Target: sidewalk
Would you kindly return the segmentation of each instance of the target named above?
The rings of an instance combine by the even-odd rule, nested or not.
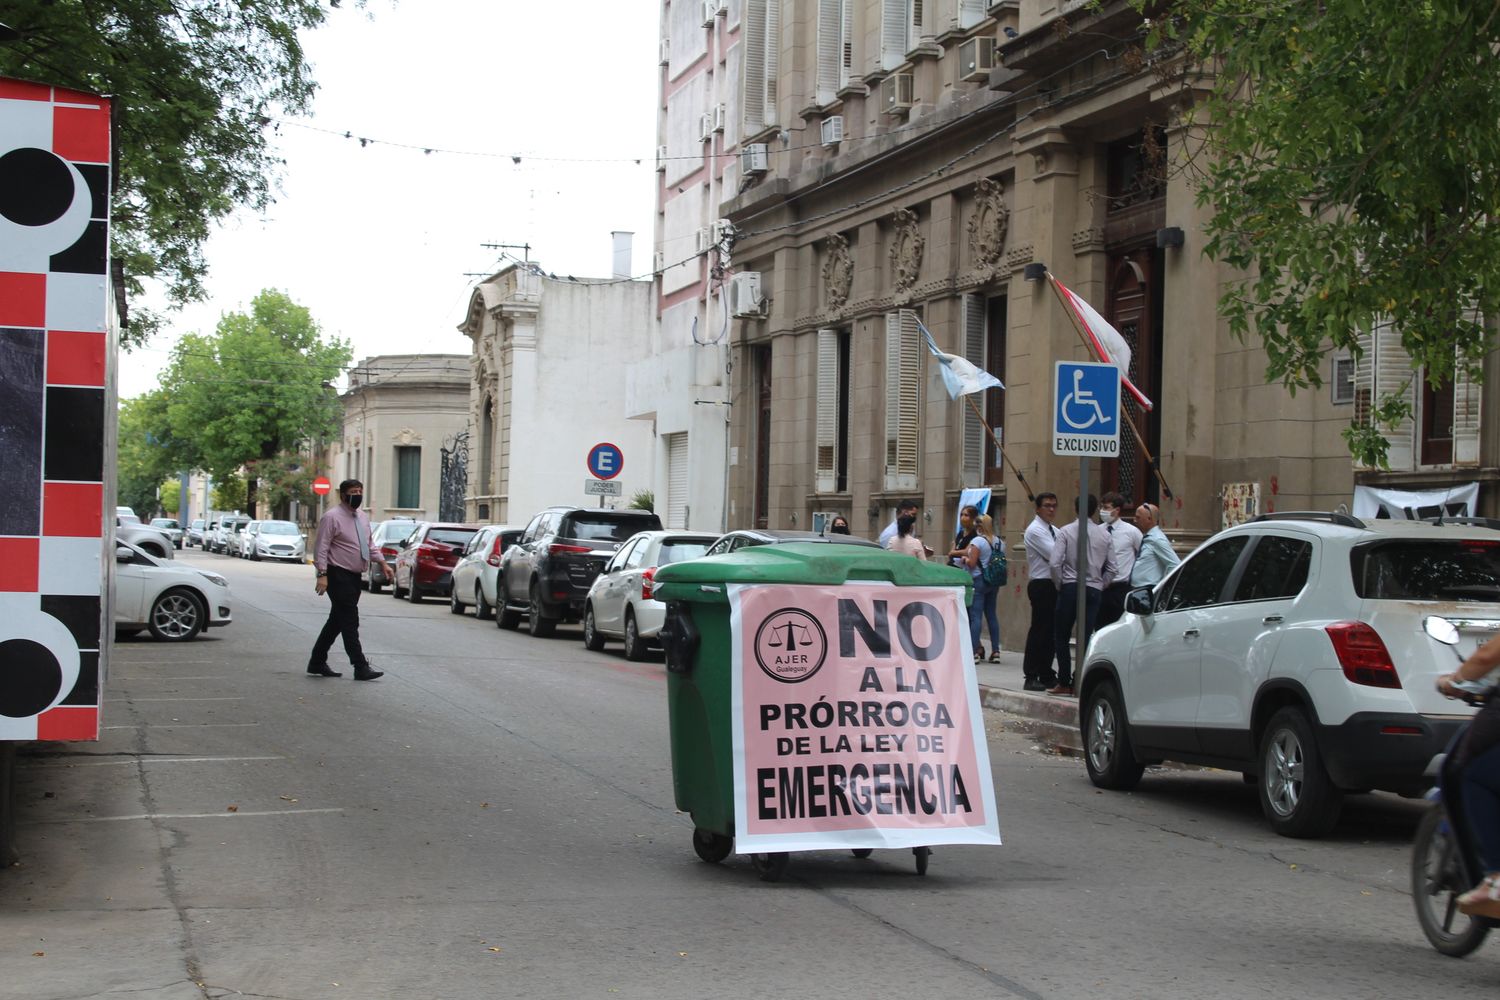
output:
[[[1002,648],[1000,663],[976,663],[976,670],[981,700],[984,706],[1024,720],[1024,728],[1046,746],[1065,752],[1079,753],[1082,745],[1079,726],[1077,698],[1053,696],[1044,693],[1023,691],[1023,653]]]

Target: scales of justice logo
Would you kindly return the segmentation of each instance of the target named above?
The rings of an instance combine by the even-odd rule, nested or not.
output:
[[[798,608],[783,608],[767,616],[756,631],[754,651],[758,664],[767,675],[780,682],[795,683],[807,680],[819,670],[826,658],[828,647],[827,638],[821,623],[812,615]]]

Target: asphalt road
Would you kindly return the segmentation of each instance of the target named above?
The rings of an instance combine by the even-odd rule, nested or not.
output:
[[[939,848],[926,878],[915,876],[910,852],[796,854],[784,883],[762,884],[742,857],[712,867],[697,860],[672,794],[662,665],[585,652],[575,627],[544,641],[451,614],[436,598],[419,607],[379,594],[361,602],[366,645],[385,679],[355,684],[338,649],[331,661],[343,680],[306,677],[307,650],[326,613],[307,566],[254,564],[188,551],[181,561],[222,571],[233,587],[235,624],[184,645],[131,639],[116,646],[101,742],[32,746],[18,762],[20,866],[0,874],[0,998],[273,998],[684,997],[1202,998],[1495,996],[1500,983],[1500,935],[1467,960],[1443,959],[1424,944],[1406,891],[1408,848],[1421,806],[1378,794],[1354,799],[1334,836],[1314,843],[1272,836],[1237,774],[1155,771],[1132,795],[1094,791],[1078,761],[1042,753],[996,714],[988,717],[1004,847]]]

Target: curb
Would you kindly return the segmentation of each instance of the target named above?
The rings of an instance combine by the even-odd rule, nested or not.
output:
[[[1022,723],[1020,728],[1029,733],[1051,749],[1061,753],[1076,755],[1082,753],[1082,741],[1078,715],[1079,709],[1077,699],[1041,695],[981,685],[979,689],[981,704],[1015,718]]]

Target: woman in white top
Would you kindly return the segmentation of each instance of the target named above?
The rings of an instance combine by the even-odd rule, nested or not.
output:
[[[992,587],[983,580],[983,570],[994,551],[1005,552],[1004,542],[994,533],[994,523],[991,515],[985,514],[979,518],[975,542],[987,542],[988,550],[978,564],[979,573],[976,578],[974,603],[971,607],[979,607],[979,615],[970,625],[977,652],[981,648],[978,643],[983,623],[987,621],[992,645],[988,659],[993,663],[1000,662],[1001,633],[996,608],[999,587]]]
[[[920,560],[926,561],[926,549],[922,542],[914,535],[915,516],[908,515],[897,518],[897,534],[890,544],[890,551],[902,553],[913,556]]]

